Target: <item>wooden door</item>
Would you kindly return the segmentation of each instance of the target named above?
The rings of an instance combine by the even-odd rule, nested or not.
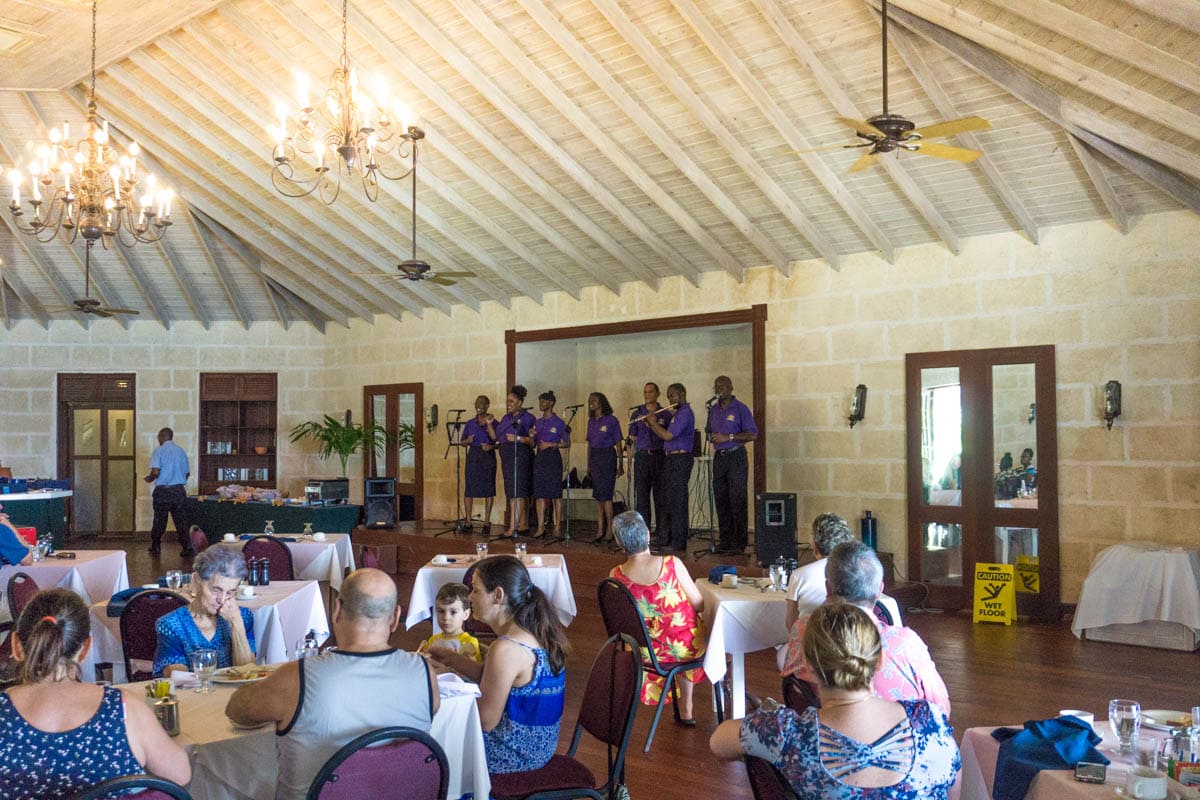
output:
[[[367,476],[387,476],[396,480],[398,518],[404,518],[407,503],[401,498],[411,498],[413,519],[423,520],[423,383],[401,383],[363,386],[364,422],[382,425],[392,437],[381,460],[373,451],[365,455],[365,469]]]
[[[135,531],[135,502],[137,487],[135,456],[136,435],[135,420],[135,376],[131,374],[59,374],[58,379],[58,475],[71,479],[73,494],[69,507],[68,536],[132,536]]]

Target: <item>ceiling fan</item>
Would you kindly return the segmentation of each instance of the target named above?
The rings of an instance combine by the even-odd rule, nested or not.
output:
[[[888,20],[888,1],[882,0],[882,113],[864,120],[839,117],[841,121],[851,127],[859,138],[865,140],[860,143],[817,149],[822,150],[860,148],[869,147],[868,152],[854,162],[848,171],[854,173],[874,165],[882,154],[900,150],[966,163],[976,160],[983,154],[976,150],[927,141],[931,138],[939,138],[967,132],[990,129],[990,123],[976,115],[917,128],[915,123],[900,115],[888,112],[888,67],[887,54]]]
[[[85,288],[84,297],[76,300],[70,305],[46,309],[47,312],[54,313],[66,311],[76,311],[86,314],[92,314],[104,318],[109,318],[115,315],[139,315],[139,311],[134,309],[114,308],[106,306],[98,299],[89,296],[90,288],[90,253],[95,240],[88,238],[85,253]]]
[[[448,272],[434,272],[428,263],[417,258],[417,247],[416,232],[417,210],[416,194],[417,188],[416,170],[417,162],[417,143],[414,139],[412,146],[413,167],[411,176],[412,184],[411,225],[412,257],[397,264],[400,274],[390,275],[378,272],[351,273],[356,276],[380,278],[386,280],[428,281],[441,286],[451,286],[457,284],[455,279],[478,277],[475,273],[466,271]]]

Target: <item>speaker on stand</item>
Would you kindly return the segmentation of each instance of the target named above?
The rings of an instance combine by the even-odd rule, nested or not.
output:
[[[781,556],[787,559],[797,559],[797,502],[795,493],[762,493],[755,496],[755,542],[756,560],[762,566],[767,566],[773,563]]]
[[[396,480],[390,477],[365,478],[364,485],[364,527],[371,529],[390,529],[396,527],[397,513]]]

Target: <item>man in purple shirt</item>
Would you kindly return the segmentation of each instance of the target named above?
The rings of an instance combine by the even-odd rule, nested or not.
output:
[[[713,490],[719,528],[719,552],[723,554],[743,554],[747,544],[748,460],[745,444],[756,439],[758,430],[749,407],[734,397],[731,379],[723,375],[716,378],[713,389],[717,402],[708,409],[708,433],[714,446],[713,467]]]
[[[667,388],[668,402],[677,408],[668,426],[664,427],[655,414],[646,419],[651,431],[664,443],[663,491],[665,512],[659,526],[659,541],[663,554],[686,552],[689,529],[688,504],[688,487],[693,464],[692,452],[695,429],[695,420],[693,412],[687,403],[685,387],[679,383],[673,383]]]
[[[663,491],[661,482],[664,458],[663,441],[653,433],[645,419],[648,415],[655,415],[663,426],[669,425],[672,414],[659,404],[660,389],[656,383],[650,382],[645,384],[643,391],[645,402],[631,412],[628,433],[635,445],[634,468],[635,506],[650,530],[657,531],[655,524],[661,526],[664,515]],[[652,503],[654,512],[653,523],[651,515]],[[656,534],[651,540],[658,540]]]

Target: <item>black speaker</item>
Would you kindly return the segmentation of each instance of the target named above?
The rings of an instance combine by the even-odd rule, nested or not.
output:
[[[365,528],[395,528],[397,518],[396,482],[394,478],[387,477],[383,478],[366,478],[364,484],[364,506]]]
[[[766,566],[774,562],[781,556],[787,559],[797,559],[797,502],[795,493],[764,493],[755,496],[756,523],[755,536],[756,558],[760,566]]]

